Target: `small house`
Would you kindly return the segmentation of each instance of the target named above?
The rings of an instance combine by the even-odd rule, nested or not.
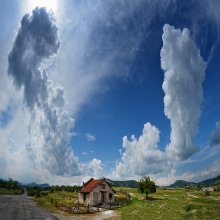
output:
[[[105,178],[101,179],[95,179],[91,178],[90,180],[85,183],[83,183],[83,186],[79,194],[79,202],[88,205],[93,206],[105,204],[114,202],[115,198],[115,191],[113,190],[111,185]]]

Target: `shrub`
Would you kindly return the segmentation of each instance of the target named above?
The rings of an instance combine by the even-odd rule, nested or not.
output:
[[[209,196],[210,194],[211,193],[207,190],[204,191],[205,195],[205,196]]]
[[[119,190],[118,190],[115,196],[115,203],[118,205],[122,205],[127,204],[129,203],[131,198],[130,199],[130,194],[126,191],[121,189]]]
[[[192,208],[192,204],[188,204],[184,206],[184,210],[187,212],[190,212],[191,211],[193,207]]]
[[[36,189],[32,188],[33,189],[28,189],[27,192],[28,197],[29,196],[33,196],[38,198],[39,197],[41,196],[41,192],[40,189]]]

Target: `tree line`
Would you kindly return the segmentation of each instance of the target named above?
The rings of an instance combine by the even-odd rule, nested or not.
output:
[[[71,186],[67,185],[60,185],[62,186],[56,185],[52,185],[52,187],[51,185],[49,189],[51,193],[52,192],[57,192],[61,191],[74,192],[79,192],[82,187],[82,186],[75,185]]]
[[[3,189],[7,189],[10,195],[12,193],[18,194],[22,194],[23,192],[23,188],[19,182],[15,180],[14,180],[11,178],[10,178],[7,180],[0,179],[0,188]]]

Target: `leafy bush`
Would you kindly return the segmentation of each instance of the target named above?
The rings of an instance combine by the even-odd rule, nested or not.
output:
[[[131,199],[130,194],[128,192],[121,189],[119,190],[118,190],[115,196],[115,203],[118,205],[124,205],[129,203]]]
[[[29,188],[27,191],[27,195],[29,196],[40,197],[41,195],[41,190],[38,188]]]
[[[211,193],[207,190],[204,191],[205,195],[205,196],[209,196],[210,194]]]
[[[190,212],[193,208],[192,204],[188,204],[184,206],[184,210],[187,212]]]

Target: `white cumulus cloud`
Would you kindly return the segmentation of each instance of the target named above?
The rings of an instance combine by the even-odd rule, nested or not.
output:
[[[133,134],[130,141],[127,136],[123,136],[123,152],[121,157],[121,161],[117,164],[113,174],[116,178],[123,176],[127,177],[132,176],[139,175],[139,176],[161,172],[169,168],[168,162],[166,159],[166,155],[162,151],[158,149],[158,143],[160,139],[159,135],[160,133],[158,129],[154,126],[147,122],[144,126],[142,134],[138,139]]]

